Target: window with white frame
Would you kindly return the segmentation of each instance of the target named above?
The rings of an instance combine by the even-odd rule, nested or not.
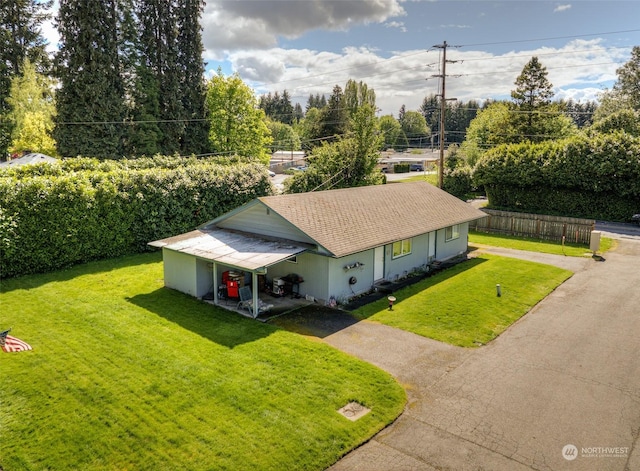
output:
[[[459,224],[455,224],[457,225],[450,226],[445,229],[445,241],[449,241],[451,240],[458,239],[460,236],[460,229]]]
[[[399,241],[393,243],[393,253],[392,258],[396,258],[401,257],[407,255],[411,253],[412,242],[411,239],[407,239]]]

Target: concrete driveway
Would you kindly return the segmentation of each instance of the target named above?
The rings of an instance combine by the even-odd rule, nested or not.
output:
[[[640,301],[640,237],[620,240],[617,250],[605,254],[605,261],[541,255],[499,250],[501,255],[529,258],[566,267],[570,263],[576,274],[490,344],[478,349],[465,349],[451,346],[369,321],[358,322],[324,338],[329,344],[379,366],[394,375],[407,391],[409,404],[396,422],[331,467],[331,471],[346,470],[497,470],[640,470]]]

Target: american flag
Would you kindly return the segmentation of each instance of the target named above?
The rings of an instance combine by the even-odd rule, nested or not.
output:
[[[1,347],[3,351],[8,353],[11,352],[18,352],[23,351],[32,350],[32,347],[27,343],[19,339],[9,335],[6,335],[4,342]]]

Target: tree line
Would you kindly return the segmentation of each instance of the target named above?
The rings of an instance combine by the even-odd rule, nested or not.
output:
[[[392,115],[377,117],[376,92],[364,82],[351,79],[343,86],[335,85],[329,95],[310,95],[304,110],[300,104],[293,104],[287,90],[256,97],[255,92],[236,75],[224,76],[221,70],[205,81],[199,20],[205,3],[201,0],[108,0],[88,3],[77,0],[62,0],[56,22],[61,38],[58,52],[49,59],[39,29],[52,3],[33,0],[0,3],[3,60],[0,64],[0,151],[25,149],[28,144],[64,157],[89,156],[106,159],[150,155],[238,155],[267,163],[272,150],[306,150],[312,171],[293,179],[288,189],[302,191],[379,182],[374,163],[380,150],[436,146],[440,123],[444,120],[449,188],[457,194],[471,187],[473,168],[490,150],[502,145],[535,145],[552,140],[568,139],[608,122],[621,126],[618,130],[633,130],[638,111],[640,49],[634,46],[630,61],[618,69],[618,80],[612,89],[602,92],[600,104],[553,100],[553,87],[541,62],[534,56],[515,81],[510,100],[446,103],[444,117],[440,118],[440,97],[428,95],[416,112],[401,106],[397,118]]]
[[[491,208],[598,219],[626,221],[634,213],[640,212],[640,53],[640,47],[634,46],[630,60],[616,70],[618,78],[612,89],[602,93],[600,106],[582,110],[571,102],[553,102],[552,84],[548,81],[546,68],[534,56],[515,80],[516,88],[511,92],[512,101],[493,102],[484,107],[470,123],[464,140],[461,145],[450,150],[444,180],[445,189],[463,199],[474,191],[486,191]],[[571,109],[579,119],[567,115],[567,109]]]

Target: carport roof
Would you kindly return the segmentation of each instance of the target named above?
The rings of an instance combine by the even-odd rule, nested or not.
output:
[[[258,271],[287,259],[308,249],[306,244],[236,231],[212,228],[214,229],[202,229],[152,242],[148,245],[195,256],[199,258],[250,271]]]

